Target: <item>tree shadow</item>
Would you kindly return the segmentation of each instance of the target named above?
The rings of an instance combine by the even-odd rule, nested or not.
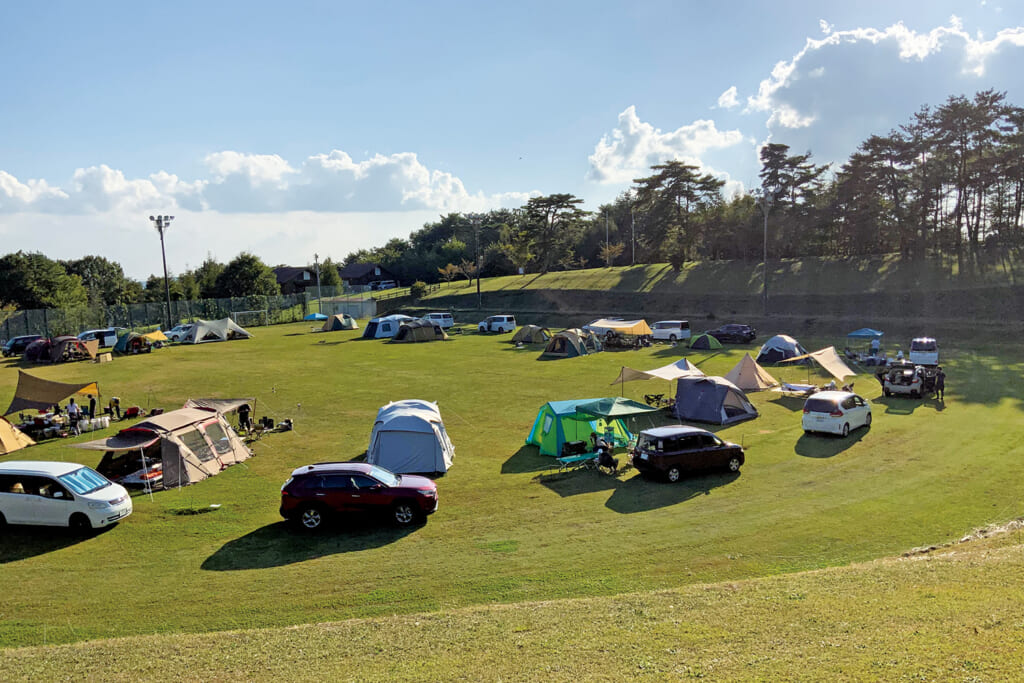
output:
[[[638,475],[620,483],[606,503],[606,507],[616,512],[627,514],[653,510],[678,504],[705,495],[709,495],[712,489],[729,484],[737,480],[741,474],[737,472],[700,476],[673,483],[651,479]]]
[[[0,529],[0,565],[30,558],[63,549],[88,540],[106,532],[115,525],[87,534],[77,533],[71,529],[60,527],[51,527],[8,525]]]
[[[774,403],[786,409],[794,412],[802,409],[807,398],[796,396],[789,396],[782,394],[780,394],[769,400],[770,403]]]
[[[304,532],[283,521],[270,524],[225,544],[202,563],[201,569],[211,571],[229,571],[249,569],[263,569],[289,565],[336,554],[356,552],[385,546],[400,540],[418,527],[399,527],[387,526],[372,518],[366,519],[336,521],[328,524],[323,531],[315,533]]]
[[[798,440],[795,446],[795,452],[804,457],[824,459],[833,457],[850,448],[862,439],[870,431],[870,427],[858,429],[845,438],[828,434],[803,434]]]
[[[501,474],[515,474],[548,470],[558,466],[556,460],[551,456],[540,454],[537,445],[523,445],[501,465]]]
[[[588,469],[578,468],[565,471],[538,475],[534,480],[561,496],[565,497],[611,490],[622,484],[617,477],[595,469]]]

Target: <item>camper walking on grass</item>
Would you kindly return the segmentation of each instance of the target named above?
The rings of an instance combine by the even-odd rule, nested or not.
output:
[[[78,404],[76,404],[74,398],[71,398],[67,407],[67,410],[69,425],[71,429],[77,436],[80,432],[79,421],[81,417],[81,410]]]
[[[941,366],[940,366],[935,377],[935,384],[936,398],[940,401],[944,402],[945,374]]]

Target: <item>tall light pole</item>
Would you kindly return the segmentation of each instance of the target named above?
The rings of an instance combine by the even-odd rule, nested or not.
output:
[[[773,194],[762,188],[758,200],[758,204],[763,214],[764,223],[763,236],[763,296],[762,294],[763,317],[767,317],[768,299],[768,277],[767,244],[768,215],[773,202]]]
[[[466,218],[470,220],[474,227],[475,231],[475,250],[476,272],[476,285],[478,304],[478,310],[482,308],[482,299],[480,283],[480,279],[482,268],[482,257],[480,251],[480,226],[482,214],[476,213],[466,213]]]
[[[160,215],[154,217],[151,214],[150,218],[157,230],[160,236],[164,275],[164,279],[167,311],[167,329],[170,330],[173,326],[171,319],[171,301],[169,289],[169,283],[164,242],[164,233],[174,218],[174,216]]]
[[[610,260],[609,237],[609,220],[607,208],[606,207],[605,214],[606,240],[605,239],[606,262],[606,267],[610,268]]]
[[[635,216],[634,209],[631,205],[630,209],[631,223],[631,246],[632,248],[631,265],[635,266]]]
[[[320,269],[318,261],[318,254],[316,253],[314,254],[315,262],[315,267],[317,280],[318,302],[318,312],[322,313],[322,297],[320,281]]]

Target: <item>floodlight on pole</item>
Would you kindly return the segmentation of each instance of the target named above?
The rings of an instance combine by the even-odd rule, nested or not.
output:
[[[475,241],[476,284],[478,309],[482,309],[482,299],[480,283],[483,261],[483,257],[480,251],[480,225],[483,215],[479,213],[466,213],[465,216],[471,223],[474,227]]]
[[[151,216],[148,217],[152,221],[160,236],[162,258],[163,264],[167,314],[166,320],[168,331],[173,327],[171,316],[171,301],[169,289],[169,282],[164,241],[164,233],[174,219],[174,216],[164,215]]]
[[[757,198],[757,202],[763,214],[764,225],[763,232],[763,287],[762,300],[763,316],[767,318],[768,302],[768,277],[767,244],[768,216],[774,200],[773,193],[769,192],[766,188],[762,188]]]
[[[317,282],[318,302],[318,312],[323,313],[322,308],[322,296],[320,280],[320,268],[318,260],[318,254],[316,253],[314,254],[315,262],[315,266]]]
[[[611,257],[609,245],[609,222],[608,211],[606,207],[605,212],[605,216],[606,238],[605,242],[606,262],[606,267],[610,268],[610,257]]]

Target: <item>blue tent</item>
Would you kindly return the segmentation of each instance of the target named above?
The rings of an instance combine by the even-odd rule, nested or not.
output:
[[[329,317],[321,313],[311,313],[304,317],[304,320],[309,321],[324,321]]]
[[[885,333],[871,328],[861,328],[847,335],[848,338],[863,339],[881,339]]]

